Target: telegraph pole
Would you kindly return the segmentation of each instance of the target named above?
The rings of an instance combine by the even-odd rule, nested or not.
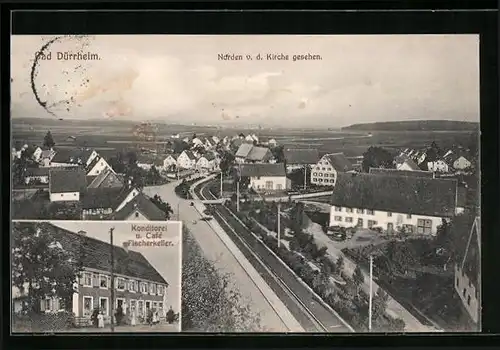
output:
[[[113,320],[114,312],[114,301],[115,297],[114,274],[114,252],[113,239],[113,235],[114,227],[113,227],[109,229],[110,235],[110,248],[111,262],[110,266],[111,284],[111,295],[109,309],[111,313],[111,332],[114,332],[114,318]]]
[[[241,170],[241,166],[239,163],[238,168],[237,185],[237,212],[239,212],[240,204],[240,188]]]
[[[281,202],[278,202],[277,205],[277,212],[278,210],[277,217],[277,225],[278,233],[277,231],[278,245],[278,249],[279,249],[281,241],[280,242],[281,228],[281,219],[280,221],[281,213]]]
[[[305,164],[304,167],[304,190],[306,190],[307,178],[307,164]]]
[[[369,280],[369,315],[368,320],[369,322],[368,327],[370,333],[372,329],[372,316],[373,288],[372,284],[373,280],[373,257],[374,256],[370,255]]]

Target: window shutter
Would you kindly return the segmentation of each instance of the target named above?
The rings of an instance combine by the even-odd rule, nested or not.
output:
[[[118,287],[118,282],[117,284],[118,279],[116,276],[114,279],[114,289],[117,289]]]
[[[58,311],[59,309],[59,304],[60,306],[59,299],[60,298],[53,298],[52,309],[54,311]]]
[[[45,311],[45,299],[41,299],[40,302],[40,309],[42,312]]]

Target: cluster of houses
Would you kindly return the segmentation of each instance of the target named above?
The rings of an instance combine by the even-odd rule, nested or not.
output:
[[[429,149],[417,150],[406,148],[395,159],[395,165],[398,170],[412,170],[410,171],[426,170],[443,174],[458,173],[464,173],[471,169],[475,161],[474,156],[469,153],[469,151],[457,145],[442,155],[434,154],[429,158]]]
[[[66,301],[58,297],[47,297],[40,300],[40,311],[46,313],[54,313],[71,310],[77,319],[86,319],[88,324],[95,309],[102,311],[105,319],[105,323],[109,323],[111,318],[111,291],[110,260],[111,248],[110,243],[89,237],[85,231],[73,232],[48,223],[39,223],[36,228],[33,223],[19,223],[16,225],[31,225],[34,230],[44,229],[50,231],[57,247],[82,258],[82,272],[73,286],[74,290],[70,301],[71,305],[65,305]],[[114,268],[114,311],[120,306],[125,316],[133,311],[139,316],[145,317],[148,310],[156,310],[164,319],[167,309],[168,283],[140,252],[129,250],[127,246],[113,246],[113,252],[115,261]],[[19,313],[28,308],[28,287],[22,291],[13,286],[13,313]],[[86,254],[81,254],[81,247],[85,247]],[[14,226],[12,230],[16,230],[18,226]]]

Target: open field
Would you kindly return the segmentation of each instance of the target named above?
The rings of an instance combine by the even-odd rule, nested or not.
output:
[[[13,119],[12,126],[12,136],[14,145],[27,143],[41,145],[46,132],[50,130],[56,143],[56,147],[65,148],[80,147],[84,146],[93,148],[99,151],[112,151],[134,147],[151,147],[155,144],[162,145],[174,134],[178,134],[182,137],[196,135],[209,135],[232,136],[241,132],[245,134],[252,133],[262,136],[275,138],[278,143],[290,148],[317,148],[321,154],[332,152],[344,152],[347,157],[354,157],[362,155],[369,146],[379,146],[396,151],[400,148],[410,147],[415,148],[427,146],[433,141],[437,142],[441,148],[447,148],[454,144],[466,143],[471,131],[430,131],[392,131],[388,132],[380,131],[373,132],[370,137],[364,132],[359,133],[323,130],[277,129],[263,129],[259,130],[226,128],[222,129],[213,127],[157,124],[156,141],[145,141],[133,134],[133,129],[136,124],[130,121],[84,121],[45,119]],[[74,136],[76,141],[65,141],[69,136]]]

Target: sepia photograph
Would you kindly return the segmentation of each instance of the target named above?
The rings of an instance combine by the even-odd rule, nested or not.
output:
[[[180,222],[155,222],[63,221],[13,221],[12,228],[12,333],[105,332],[181,332],[181,311],[182,227]]]
[[[19,331],[28,332],[26,311],[41,320],[62,310],[74,329],[92,331],[183,332],[375,333],[398,332],[481,332],[481,265],[479,35],[78,35],[56,36],[15,35],[11,36],[11,212],[13,223],[13,307]],[[135,225],[179,225],[168,220],[182,221],[182,235],[172,228],[174,247],[140,246],[131,227]],[[111,295],[107,288],[87,291],[86,283],[110,283],[111,272],[128,292]],[[49,251],[47,268],[31,255]],[[134,299],[138,283],[144,283],[146,294]],[[182,281],[178,281],[181,267],[174,264],[182,255]],[[116,265],[110,264],[108,255],[116,251]],[[65,266],[61,273],[52,271],[55,266]],[[61,259],[73,259],[70,264],[61,265]],[[57,244],[60,254],[47,247]],[[110,242],[110,229],[114,228],[114,241]]]

